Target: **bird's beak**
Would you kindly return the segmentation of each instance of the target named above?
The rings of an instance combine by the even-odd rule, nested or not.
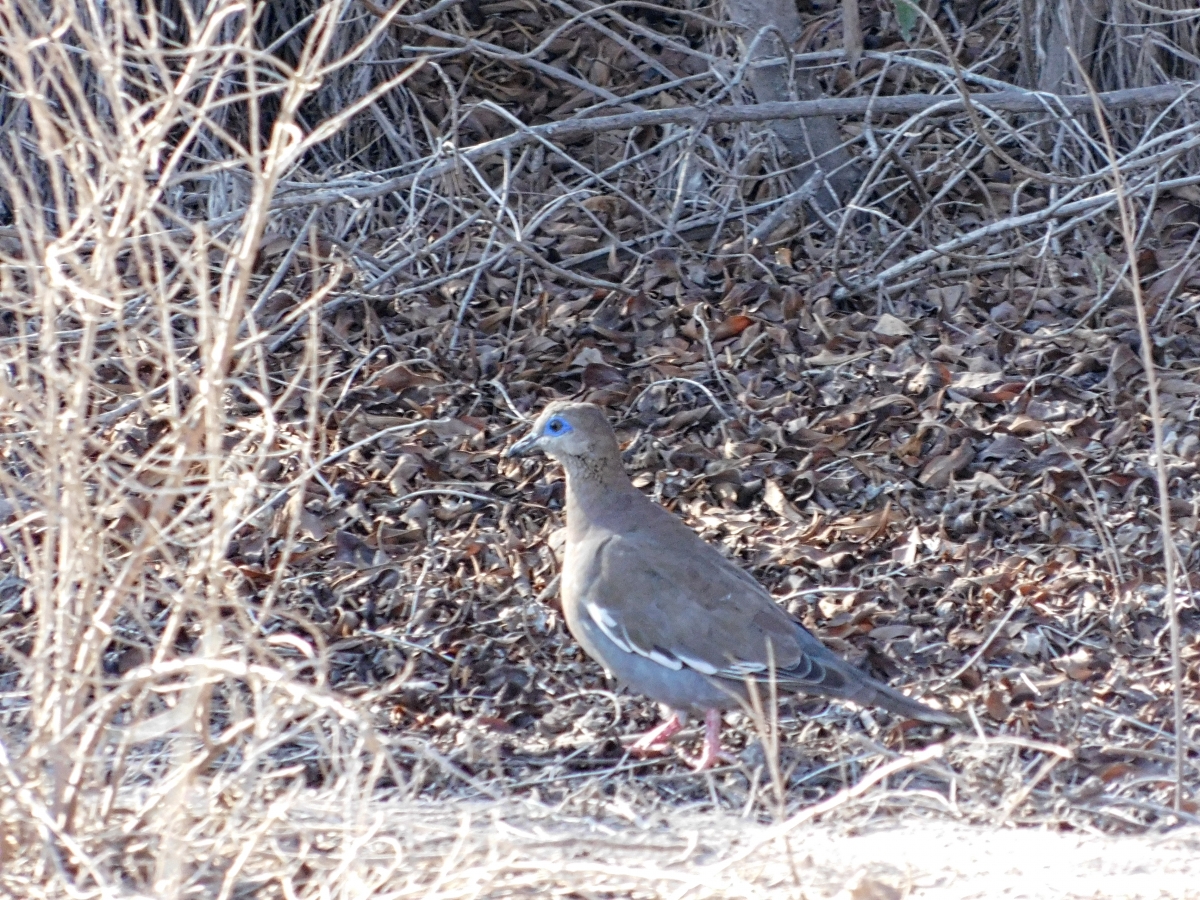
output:
[[[535,451],[540,450],[537,434],[531,431],[528,435],[510,447],[504,454],[504,458],[514,458],[526,456]]]

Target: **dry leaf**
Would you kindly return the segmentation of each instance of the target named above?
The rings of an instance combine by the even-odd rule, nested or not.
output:
[[[619,370],[604,364],[591,363],[585,366],[582,378],[582,382],[585,387],[596,388],[627,384],[626,378]]]
[[[952,453],[930,461],[923,469],[918,478],[920,483],[930,488],[937,489],[944,488],[949,482],[952,476],[961,471],[973,461],[975,455],[974,450],[969,441],[965,440]]]
[[[727,318],[712,329],[711,338],[714,342],[739,335],[749,327],[754,322],[750,317],[743,315],[734,315]]]
[[[786,497],[778,482],[772,479],[766,481],[764,489],[764,503],[776,514],[795,524],[801,524],[805,519]]]
[[[579,351],[569,364],[573,367],[585,367],[589,365],[605,365],[605,361],[602,353],[596,347],[586,347]]]
[[[871,350],[856,353],[842,354],[834,353],[823,347],[820,352],[806,359],[806,363],[813,366],[840,366],[871,355]]]
[[[1009,706],[1002,692],[997,690],[992,690],[987,695],[985,701],[985,707],[988,714],[992,719],[1001,722],[1007,720],[1010,710]]]
[[[910,337],[913,333],[911,329],[908,325],[898,318],[890,314],[882,314],[872,331],[876,334],[891,337]]]
[[[1105,765],[1095,772],[1095,776],[1105,783],[1109,783],[1127,775],[1136,773],[1137,769],[1132,765],[1123,761],[1119,761]]]

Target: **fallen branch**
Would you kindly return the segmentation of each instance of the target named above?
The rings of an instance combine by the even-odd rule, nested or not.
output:
[[[351,182],[299,186],[278,196],[275,210],[368,199],[409,188],[419,180],[438,176],[456,169],[459,158],[476,159],[508,150],[528,141],[568,141],[596,133],[675,124],[702,127],[710,125],[827,116],[910,114],[931,110],[948,115],[963,111],[966,105],[962,96],[940,95],[907,95],[888,97],[838,98],[707,107],[678,107],[568,120],[529,127],[498,106],[483,105],[510,121],[518,131],[466,148],[445,147],[446,155],[441,161],[422,160],[420,171],[364,186],[360,177]],[[1064,115],[1091,114],[1092,100],[1086,95],[1064,96],[1015,90],[970,94],[972,105],[1008,112],[1058,112]],[[1108,92],[1097,96],[1102,106],[1108,110],[1165,104],[1188,97],[1197,87],[1188,83],[1173,84]]]

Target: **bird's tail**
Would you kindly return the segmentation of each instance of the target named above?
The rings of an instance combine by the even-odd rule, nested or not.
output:
[[[927,706],[870,677],[831,651],[801,625],[796,623],[796,639],[803,651],[798,662],[779,672],[780,682],[805,693],[850,701],[862,706],[878,706],[894,713],[924,722],[958,728],[967,727],[969,723],[960,715]]]
[[[957,714],[932,708],[903,694],[899,691],[872,678],[826,648],[805,630],[802,635],[806,651],[802,667],[794,667],[782,673],[785,681],[791,681],[792,686],[806,693],[850,701],[864,707],[877,706],[899,715],[927,723],[962,728],[969,725],[965,718]]]
[[[968,723],[963,717],[952,712],[935,709],[915,700],[888,686],[872,680],[864,686],[874,690],[874,696],[867,703],[876,705],[896,714],[928,723],[958,728],[966,727]]]

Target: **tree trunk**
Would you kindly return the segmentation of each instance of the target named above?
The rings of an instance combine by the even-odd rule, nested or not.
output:
[[[1022,0],[1022,24],[1024,39],[1021,44],[1022,60],[1021,70],[1024,86],[1058,94],[1082,93],[1087,89],[1079,73],[1079,66],[1092,78],[1100,23],[1107,8],[1106,0]],[[1075,53],[1079,65],[1072,60],[1068,48]]]
[[[744,29],[741,39],[746,53],[750,54],[749,82],[759,102],[818,99],[823,96],[811,73],[800,70],[792,82],[787,65],[754,66],[756,60],[783,57],[801,35],[802,25],[794,0],[728,0],[730,20]],[[792,162],[798,166],[797,187],[805,183],[819,166],[825,176],[825,185],[813,198],[824,211],[832,211],[857,189],[858,173],[840,135],[837,120],[832,117],[772,121],[771,127],[786,148]]]

